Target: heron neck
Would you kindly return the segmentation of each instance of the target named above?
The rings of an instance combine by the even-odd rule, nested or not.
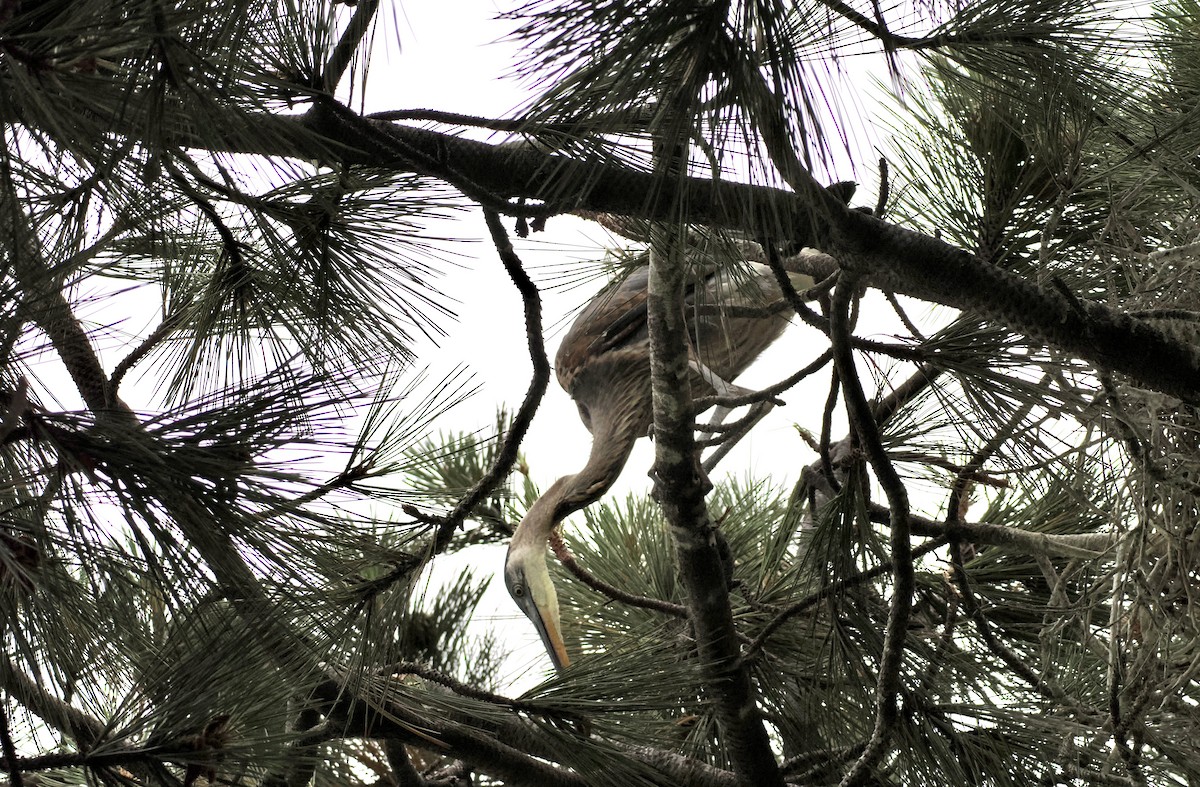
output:
[[[545,540],[556,525],[570,514],[585,507],[601,497],[617,480],[638,437],[647,431],[647,423],[635,413],[622,413],[615,417],[593,417],[593,442],[587,463],[579,472],[559,478],[530,507],[513,537],[514,547],[524,541]]]

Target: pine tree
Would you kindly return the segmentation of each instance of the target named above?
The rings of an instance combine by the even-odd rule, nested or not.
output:
[[[823,785],[1192,784],[1200,781],[1194,546],[1200,494],[1200,351],[1200,208],[1198,4],[1179,0],[1148,6],[1049,0],[906,4],[693,0],[526,0],[503,12],[521,54],[513,69],[537,95],[510,119],[401,108],[368,116],[354,106],[368,90],[373,33],[390,12],[375,1],[250,3],[243,0],[0,0],[0,611],[0,760],[10,783],[251,784]],[[522,237],[570,213],[624,234],[630,255],[612,255],[614,277],[650,259],[651,370],[657,381],[653,499],[610,497],[571,519],[554,568],[573,665],[519,698],[502,694],[500,635],[469,629],[488,571],[427,591],[442,555],[505,541],[537,496],[520,447],[550,382],[538,283],[524,270]],[[803,269],[821,282],[805,293],[783,286],[778,301],[813,339],[780,380],[805,368],[829,390],[824,412],[793,416],[813,449],[774,479],[731,480],[699,474],[691,391],[668,381],[688,364],[677,322],[702,247],[706,265]],[[432,419],[472,392],[465,374],[422,376],[417,340],[452,321],[427,223],[456,217],[463,238],[486,236],[522,298],[532,375],[526,398],[487,433],[430,433]],[[864,310],[894,310],[897,336],[855,335]],[[884,77],[872,102],[850,67],[864,58]],[[849,142],[863,125],[884,142],[878,164]],[[474,139],[480,128],[511,135],[504,144]]]

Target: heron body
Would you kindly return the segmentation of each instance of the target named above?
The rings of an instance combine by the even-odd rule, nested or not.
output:
[[[594,438],[588,460],[579,472],[559,478],[532,505],[514,533],[505,563],[505,581],[511,595],[536,627],[556,668],[561,670],[570,663],[561,635],[557,599],[546,565],[546,545],[552,530],[567,516],[600,498],[617,480],[638,438],[649,433],[652,420],[647,301],[648,266],[643,265],[593,298],[580,313],[561,343],[555,362],[558,381],[576,403],[581,419]],[[777,298],[777,285],[766,266],[755,266],[751,274],[714,270],[689,290],[686,297],[693,390],[707,394],[722,381],[730,381],[747,368],[785,329],[789,321],[782,315],[745,317],[722,313],[720,306],[764,306]],[[811,280],[805,277],[796,286],[811,286]]]

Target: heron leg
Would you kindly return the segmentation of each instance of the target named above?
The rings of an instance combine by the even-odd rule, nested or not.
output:
[[[736,428],[723,437],[720,443],[707,458],[703,460],[702,467],[706,473],[711,473],[719,461],[725,457],[732,449],[775,405],[769,401],[761,401],[752,405],[748,414],[736,424]]]
[[[730,383],[719,376],[707,366],[694,357],[689,359],[689,368],[696,372],[713,390],[720,397],[732,397],[743,396],[754,393],[750,390]],[[702,430],[702,436],[706,437],[716,431],[715,427],[719,427],[734,409],[724,405],[717,405],[713,411],[713,415],[708,425],[715,428]]]
[[[746,417],[737,423],[735,428],[723,437],[720,443],[703,463],[702,467],[706,473],[711,472],[719,461],[745,436],[754,425],[772,409],[774,404],[770,399],[753,403]],[[726,381],[693,356],[689,361],[689,367],[699,375],[714,391],[719,397],[736,397],[749,395],[755,392]],[[714,408],[713,415],[706,428],[701,431],[701,439],[707,439],[716,432],[734,408],[723,405],[718,405]]]

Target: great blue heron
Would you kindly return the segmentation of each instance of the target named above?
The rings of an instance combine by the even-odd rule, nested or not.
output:
[[[562,341],[556,357],[557,380],[576,402],[580,417],[594,438],[587,464],[577,473],[559,478],[534,502],[512,536],[505,564],[505,582],[512,597],[535,626],[557,670],[570,665],[561,633],[557,596],[546,565],[547,540],[555,527],[570,513],[582,509],[603,495],[618,478],[637,439],[649,433],[652,421],[647,306],[648,267],[643,265],[594,297],[580,313]],[[751,274],[726,268],[712,271],[688,293],[689,360],[693,373],[693,391],[718,390],[746,369],[783,332],[788,320],[783,314],[746,317],[721,312],[721,306],[763,306],[778,298],[778,287],[766,266],[755,265]],[[812,278],[791,273],[799,290],[812,285]]]

